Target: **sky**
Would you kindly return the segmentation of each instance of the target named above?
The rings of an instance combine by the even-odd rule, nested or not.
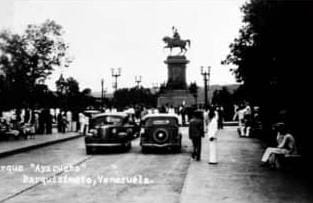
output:
[[[167,81],[167,67],[164,61],[169,54],[169,50],[163,48],[166,44],[161,40],[165,36],[172,36],[172,26],[176,27],[182,39],[191,39],[191,45],[186,54],[189,63],[186,71],[187,83],[196,82],[199,86],[203,86],[203,77],[200,73],[200,66],[211,66],[210,84],[224,85],[237,83],[235,79],[229,70],[232,66],[221,65],[221,61],[229,54],[229,44],[238,36],[239,30],[242,25],[242,14],[239,9],[245,1],[241,0],[162,0],[158,1],[146,0],[30,0],[0,0],[0,29],[9,29],[15,32],[22,32],[28,24],[41,24],[47,19],[54,20],[64,28],[64,40],[69,44],[69,55],[74,59],[68,68],[57,68],[46,82],[51,89],[55,89],[55,82],[61,73],[66,77],[74,77],[79,83],[81,89],[90,88],[94,91],[101,91],[101,80],[104,79],[104,87],[107,92],[112,92],[114,79],[111,74],[111,69],[121,68],[121,75],[118,79],[118,88],[135,86],[135,77],[141,75],[142,79],[141,86],[150,87],[154,84],[160,84]],[[179,51],[174,50],[173,55]]]

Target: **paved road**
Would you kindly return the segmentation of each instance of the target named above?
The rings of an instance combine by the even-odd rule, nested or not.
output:
[[[112,202],[179,202],[180,195],[188,168],[190,164],[189,150],[190,146],[189,140],[185,137],[183,140],[183,153],[177,154],[160,152],[144,154],[141,153],[138,139],[133,142],[133,146],[130,152],[126,153],[117,152],[87,156],[85,153],[84,143],[82,138],[77,139],[12,156],[0,159],[0,177],[1,181],[0,186],[0,202],[65,202]],[[50,182],[42,183],[40,178],[47,178],[50,177]],[[64,172],[61,167],[73,165],[73,168],[66,168]],[[7,166],[13,166],[13,168],[2,168]]]
[[[141,154],[138,138],[133,143],[133,147],[129,153],[118,152],[88,156],[85,153],[84,143],[82,138],[77,139],[6,157],[0,159],[0,202],[83,202],[165,202],[173,203],[180,202],[184,203],[197,202],[232,202],[254,202],[258,203],[269,202],[313,202],[313,195],[310,182],[306,180],[305,173],[295,173],[291,171],[274,171],[259,167],[260,159],[263,151],[259,140],[251,138],[239,138],[236,132],[236,127],[229,127],[224,129],[218,137],[218,165],[208,165],[208,145],[206,138],[203,142],[202,162],[192,161],[189,154],[191,146],[186,134],[186,128],[182,129],[185,136],[183,140],[183,152],[179,154],[160,153]],[[35,177],[45,177],[46,183],[40,182],[36,183]],[[61,168],[69,165],[74,168]],[[6,168],[6,166],[13,166],[13,168]]]

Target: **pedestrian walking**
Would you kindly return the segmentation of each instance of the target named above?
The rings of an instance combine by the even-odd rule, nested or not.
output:
[[[209,121],[208,125],[207,130],[209,141],[209,164],[217,164],[217,141],[218,123],[218,115],[212,107],[209,112]]]
[[[193,116],[189,124],[189,138],[191,139],[193,146],[192,158],[197,160],[198,162],[201,158],[201,141],[202,137],[204,137],[203,123],[202,114],[204,113],[197,111],[193,113]]]

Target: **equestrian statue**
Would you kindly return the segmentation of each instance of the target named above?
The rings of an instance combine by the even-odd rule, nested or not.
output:
[[[163,41],[168,45],[164,46],[164,48],[168,48],[170,49],[170,53],[172,53],[172,49],[176,47],[181,49],[179,50],[181,50],[179,54],[185,54],[187,50],[186,45],[187,47],[187,43],[190,48],[190,39],[184,40],[181,39],[179,34],[176,28],[173,25],[172,29],[173,33],[173,37],[171,37],[167,36],[163,37]]]

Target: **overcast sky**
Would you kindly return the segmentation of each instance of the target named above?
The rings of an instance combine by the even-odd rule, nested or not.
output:
[[[67,70],[62,70],[65,77],[71,76],[79,81],[81,89],[88,87],[95,91],[101,91],[100,81],[103,77],[108,92],[112,91],[113,78],[111,76],[111,68],[121,67],[122,73],[118,80],[118,87],[130,87],[135,85],[135,75],[142,75],[142,85],[151,87],[153,83],[161,83],[167,81],[167,66],[163,63],[170,51],[163,48],[162,37],[172,35],[171,27],[175,26],[183,39],[191,39],[191,47],[185,55],[190,61],[187,67],[187,82],[197,82],[198,85],[203,86],[203,79],[200,73],[200,66],[212,66],[210,84],[232,84],[236,82],[229,70],[230,66],[222,66],[220,63],[229,52],[229,45],[238,35],[238,31],[242,24],[240,8],[245,0],[197,0],[183,1],[163,0],[159,1],[145,0],[74,0],[0,0],[0,29],[8,28],[14,31],[19,32],[25,29],[26,25],[34,23],[38,24],[43,22],[47,19],[53,19],[65,29],[64,39],[70,45],[69,54],[74,57],[74,61]],[[55,88],[54,82],[61,75],[58,69],[47,82],[51,89]]]

